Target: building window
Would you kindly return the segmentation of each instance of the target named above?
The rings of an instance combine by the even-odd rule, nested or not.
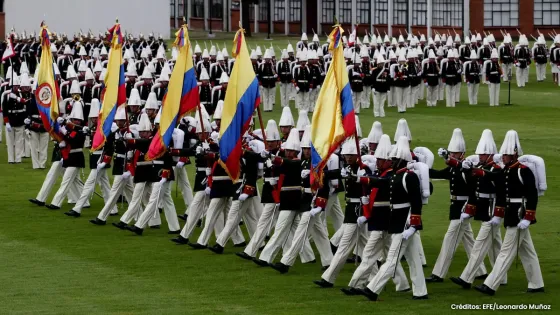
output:
[[[260,0],[259,3],[258,11],[259,11],[258,15],[259,21],[268,21],[268,0]]]
[[[197,18],[203,18],[204,16],[204,0],[192,0],[192,9],[191,11],[192,17]]]
[[[408,19],[408,0],[394,0],[393,9],[393,24],[400,25],[407,25]]]
[[[462,0],[433,0],[433,20],[432,22],[434,26],[452,26],[461,27],[463,24],[463,6],[464,4]]]
[[[519,0],[484,0],[484,26],[492,27],[493,26],[518,26],[519,22]]]
[[[342,23],[352,23],[352,0],[339,0],[339,7],[340,5],[339,12],[339,22]]]
[[[372,3],[368,0],[357,0],[357,23],[362,24],[370,24],[371,13],[370,8],[370,3]]]
[[[289,21],[292,22],[297,21],[301,21],[301,0],[289,0]]]
[[[374,24],[387,24],[388,22],[388,0],[375,0],[374,5],[375,12],[374,19]]]
[[[543,26],[556,26],[560,25],[560,0],[534,0],[534,25]]]
[[[223,15],[223,0],[209,0],[211,4],[210,7],[210,17],[213,18],[218,19],[222,19]]]
[[[173,19],[176,15],[175,10],[175,0],[170,0],[170,15]]]
[[[323,0],[322,3],[322,22],[325,23],[334,23],[333,19],[335,14],[335,1],[333,0]]]
[[[274,0],[274,17],[273,15],[274,21],[284,21],[285,19],[285,1],[283,0]]]
[[[427,0],[413,0],[413,18],[412,25],[427,25]]]

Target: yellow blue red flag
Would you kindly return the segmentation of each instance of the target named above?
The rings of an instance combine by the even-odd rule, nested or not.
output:
[[[191,50],[190,48],[191,44],[188,35],[188,27],[185,23],[176,33],[176,37],[174,45],[178,48],[179,52],[169,83],[167,90],[162,102],[161,117],[158,132],[153,139],[145,158],[147,160],[152,160],[161,157],[166,151],[172,139],[172,135],[178,121],[191,111],[197,108],[199,101],[199,94]]]
[[[354,112],[351,91],[343,53],[342,36],[343,30],[341,26],[337,24],[329,36],[330,40],[329,49],[333,58],[320,92],[316,103],[311,126],[311,160],[312,164],[311,181],[312,187],[316,188],[322,186],[321,174],[330,156],[341,144],[346,139],[354,134],[356,129]]]
[[[109,55],[107,70],[104,82],[105,89],[103,91],[101,97],[101,106],[98,121],[97,130],[93,138],[92,151],[96,151],[103,147],[107,138],[111,132],[111,129],[118,106],[126,106],[126,100],[125,75],[123,60],[122,48],[123,44],[123,36],[120,25],[118,22],[108,31],[108,40],[111,44],[111,49]]]
[[[37,107],[44,127],[51,136],[58,141],[62,140],[59,130],[57,119],[59,115],[59,101],[61,98],[58,84],[54,77],[54,73],[53,60],[51,50],[50,34],[47,27],[44,23],[41,23],[40,37],[42,50],[38,75],[36,85],[37,83],[37,88],[35,92]]]
[[[244,36],[244,29],[239,29],[236,34],[233,43],[233,49],[232,54],[236,59],[233,67],[224,101],[220,131],[220,139],[219,143],[220,149],[219,163],[225,170],[232,180],[236,181],[239,177],[240,171],[240,160],[242,152],[242,136],[247,130],[250,124],[254,111],[260,103],[259,84],[251,62]]]

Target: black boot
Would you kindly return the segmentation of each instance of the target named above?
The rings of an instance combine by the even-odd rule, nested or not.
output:
[[[479,286],[475,286],[474,289],[482,293],[490,296],[494,296],[495,295],[495,291],[490,288],[484,284],[483,284]]]
[[[197,222],[196,228],[197,227],[202,227],[202,219],[199,219]]]
[[[239,248],[243,248],[247,246],[246,242],[241,242],[243,243],[235,244],[234,243],[234,247]]]
[[[180,234],[178,237],[171,239],[171,241],[176,243],[180,245],[183,245],[188,244],[188,239],[183,237]]]
[[[350,287],[346,288],[342,288],[341,291],[346,295],[351,296],[362,295],[362,294],[361,290],[359,290],[353,287]]]
[[[253,262],[258,265],[262,267],[267,267],[271,265],[267,262],[263,260],[261,260],[257,258],[253,258]]]
[[[532,288],[527,289],[526,293],[543,293],[545,292],[544,287],[539,287],[541,288],[536,288],[532,289]]]
[[[378,297],[378,295],[370,290],[370,289],[366,287],[362,291],[361,289],[361,293],[365,296],[370,300],[373,301],[377,301]]]
[[[235,255],[237,255],[237,256],[242,258],[246,260],[253,260],[253,257],[250,256],[244,252],[236,252]]]
[[[272,267],[272,268],[278,271],[282,274],[284,274],[288,272],[290,267],[282,263],[276,263],[270,266]]]
[[[106,221],[101,220],[98,218],[96,218],[89,221],[89,222],[93,224],[103,226],[101,225],[106,225]]]
[[[323,266],[321,267],[321,271],[326,271],[330,266],[331,265],[327,266]]]
[[[139,236],[141,236],[143,233],[143,229],[137,227],[133,225],[131,226],[127,226],[127,228],[126,229],[138,235]]]
[[[45,202],[42,202],[36,199],[29,199],[30,202],[39,206],[44,206],[45,204]]]
[[[338,247],[334,245],[331,243],[330,242],[331,250],[333,255],[337,253],[336,252],[338,248]]]
[[[459,277],[451,277],[450,280],[454,283],[464,288],[465,289],[470,289],[472,284],[468,283]]]
[[[127,226],[127,224],[121,221],[120,221],[116,223],[114,222],[113,221],[112,225],[122,230],[125,230]]]
[[[224,249],[225,248],[218,244],[213,245],[215,246],[209,247],[208,248],[209,250],[217,254],[223,254]]]
[[[196,243],[190,243],[189,241],[188,245],[194,249],[206,249],[207,247],[207,246]]]
[[[443,278],[441,278],[438,276],[432,274],[431,276],[425,279],[426,282],[433,283],[440,283],[444,281]]]
[[[428,295],[427,294],[423,296],[413,296],[413,298],[411,299],[416,300],[426,300],[428,299]]]
[[[80,217],[81,215],[81,214],[73,210],[70,210],[70,211],[63,213],[66,215],[72,217]]]
[[[485,275],[476,276],[475,279],[478,280],[485,280],[488,276],[488,274],[483,274]]]
[[[178,215],[178,218],[184,221],[187,221],[188,215],[186,214],[182,214],[184,215]]]
[[[55,205],[50,204],[45,206],[48,207],[46,208],[53,210],[59,210],[60,208],[59,206],[55,206]]]
[[[314,282],[313,283],[323,288],[332,288],[333,286],[333,284],[323,279],[319,280],[312,281]]]
[[[155,226],[150,226],[150,229],[160,229],[160,225],[153,225]]]
[[[168,231],[167,235],[168,234],[171,235],[175,235],[180,234],[181,230],[178,230],[174,231]]]

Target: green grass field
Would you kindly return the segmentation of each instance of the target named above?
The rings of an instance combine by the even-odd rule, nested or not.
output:
[[[445,108],[443,101],[435,108],[427,108],[424,101],[403,115],[397,113],[395,108],[386,109],[387,117],[380,120],[386,133],[393,136],[398,119],[404,117],[408,120],[413,136],[412,146],[427,146],[435,153],[439,147],[447,147],[453,128],[460,127],[463,131],[469,153],[473,153],[483,128],[491,128],[499,148],[507,129],[518,130],[524,152],[541,156],[547,162],[548,192],[540,200],[537,211],[538,223],[530,228],[539,257],[547,293],[531,295],[525,293],[527,286],[522,265],[510,269],[507,286],[500,288],[495,297],[484,296],[474,290],[465,291],[446,279],[444,283],[428,285],[429,301],[411,301],[411,293],[396,293],[390,281],[379,303],[368,302],[364,297],[347,297],[338,290],[347,284],[356,266],[347,263],[333,289],[320,289],[311,282],[321,277],[320,263],[303,265],[298,261],[288,274],[282,275],[269,268],[261,268],[234,255],[239,249],[228,246],[222,256],[206,250],[195,251],[186,246],[178,246],[171,242],[164,222],[161,230],[146,230],[142,238],[109,225],[102,227],[91,225],[88,220],[95,217],[103,205],[99,197],[92,198],[92,208],[83,210],[81,218],[73,219],[62,214],[72,207],[64,204],[62,210],[54,211],[33,205],[26,200],[35,197],[47,172],[32,169],[30,159],[19,165],[8,165],[4,145],[0,150],[0,214],[2,218],[0,228],[0,314],[305,314],[362,314],[373,312],[380,314],[450,314],[452,304],[483,303],[514,304],[542,303],[552,305],[552,312],[559,314],[560,303],[555,300],[560,284],[557,274],[560,267],[560,230],[556,222],[555,204],[559,202],[560,166],[556,161],[560,152],[559,101],[560,89],[553,85],[551,75],[547,74],[546,82],[537,84],[533,67],[527,88],[519,89],[512,82],[511,95],[513,106],[488,107],[488,89],[481,84],[478,106],[467,106],[466,86],[462,88],[461,103],[455,108]],[[422,239],[429,266],[424,270],[425,276],[429,276],[438,254],[448,223],[448,183],[436,180],[434,193],[423,212],[424,229]],[[447,277],[459,275],[467,262],[464,250],[460,246]],[[374,120],[371,110],[362,110],[360,118],[364,135],[368,133]],[[281,110],[277,103],[274,112],[264,114],[264,119],[279,118]],[[283,48],[288,43],[286,38],[274,36],[273,44]],[[248,40],[251,46],[271,44],[261,38]],[[507,102],[507,85],[502,84],[500,104]],[[176,197],[177,212],[183,213],[182,199]],[[229,44],[232,37],[220,34],[220,47],[224,41]],[[444,167],[443,162],[438,159],[435,168]],[[473,223],[473,230],[478,234],[479,224]],[[473,311],[461,311],[462,314],[481,313]],[[196,35],[201,46],[203,35]],[[198,236],[200,229],[196,229],[193,238]],[[189,176],[195,174],[189,165]],[[110,216],[109,223],[118,219]]]

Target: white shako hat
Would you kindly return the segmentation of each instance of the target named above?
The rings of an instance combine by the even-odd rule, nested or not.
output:
[[[394,139],[393,139],[396,143],[400,137],[404,136],[410,141],[412,140],[411,133],[408,125],[406,119],[402,118],[398,121],[398,123],[397,128],[395,132]]]
[[[382,128],[382,124],[378,121],[375,121],[372,125],[372,127],[368,136],[367,140],[368,144],[371,143],[379,143],[380,139],[383,134]]]
[[[412,161],[412,155],[411,153],[409,144],[408,139],[406,136],[403,136],[399,137],[395,146],[394,146],[390,155],[391,158],[394,158],[410,162]]]
[[[522,150],[517,132],[514,130],[510,130],[507,132],[501,147],[499,153],[503,155],[512,155],[516,154],[520,156],[524,154]]]
[[[267,125],[265,130],[266,134],[266,141],[280,141],[280,136],[277,125],[276,121],[271,119],[272,120],[268,120]]]
[[[380,138],[378,144],[378,145],[375,151],[374,156],[376,159],[382,159],[389,160],[391,155],[392,147],[391,141],[389,136],[385,134],[382,134]]]
[[[462,131],[460,128],[455,128],[452,135],[451,139],[448,145],[447,151],[451,152],[464,153],[466,152],[466,146]]]
[[[285,143],[284,144],[284,149],[286,150],[301,151],[300,141],[299,137],[299,133],[298,129],[294,128],[292,128],[288,137]]]
[[[288,106],[283,108],[282,114],[278,125],[281,127],[284,126],[294,126],[294,120],[291,111],[290,106],[289,108]]]
[[[475,154],[497,154],[498,150],[494,140],[492,131],[489,129],[485,129],[482,133],[481,137],[476,148]]]

